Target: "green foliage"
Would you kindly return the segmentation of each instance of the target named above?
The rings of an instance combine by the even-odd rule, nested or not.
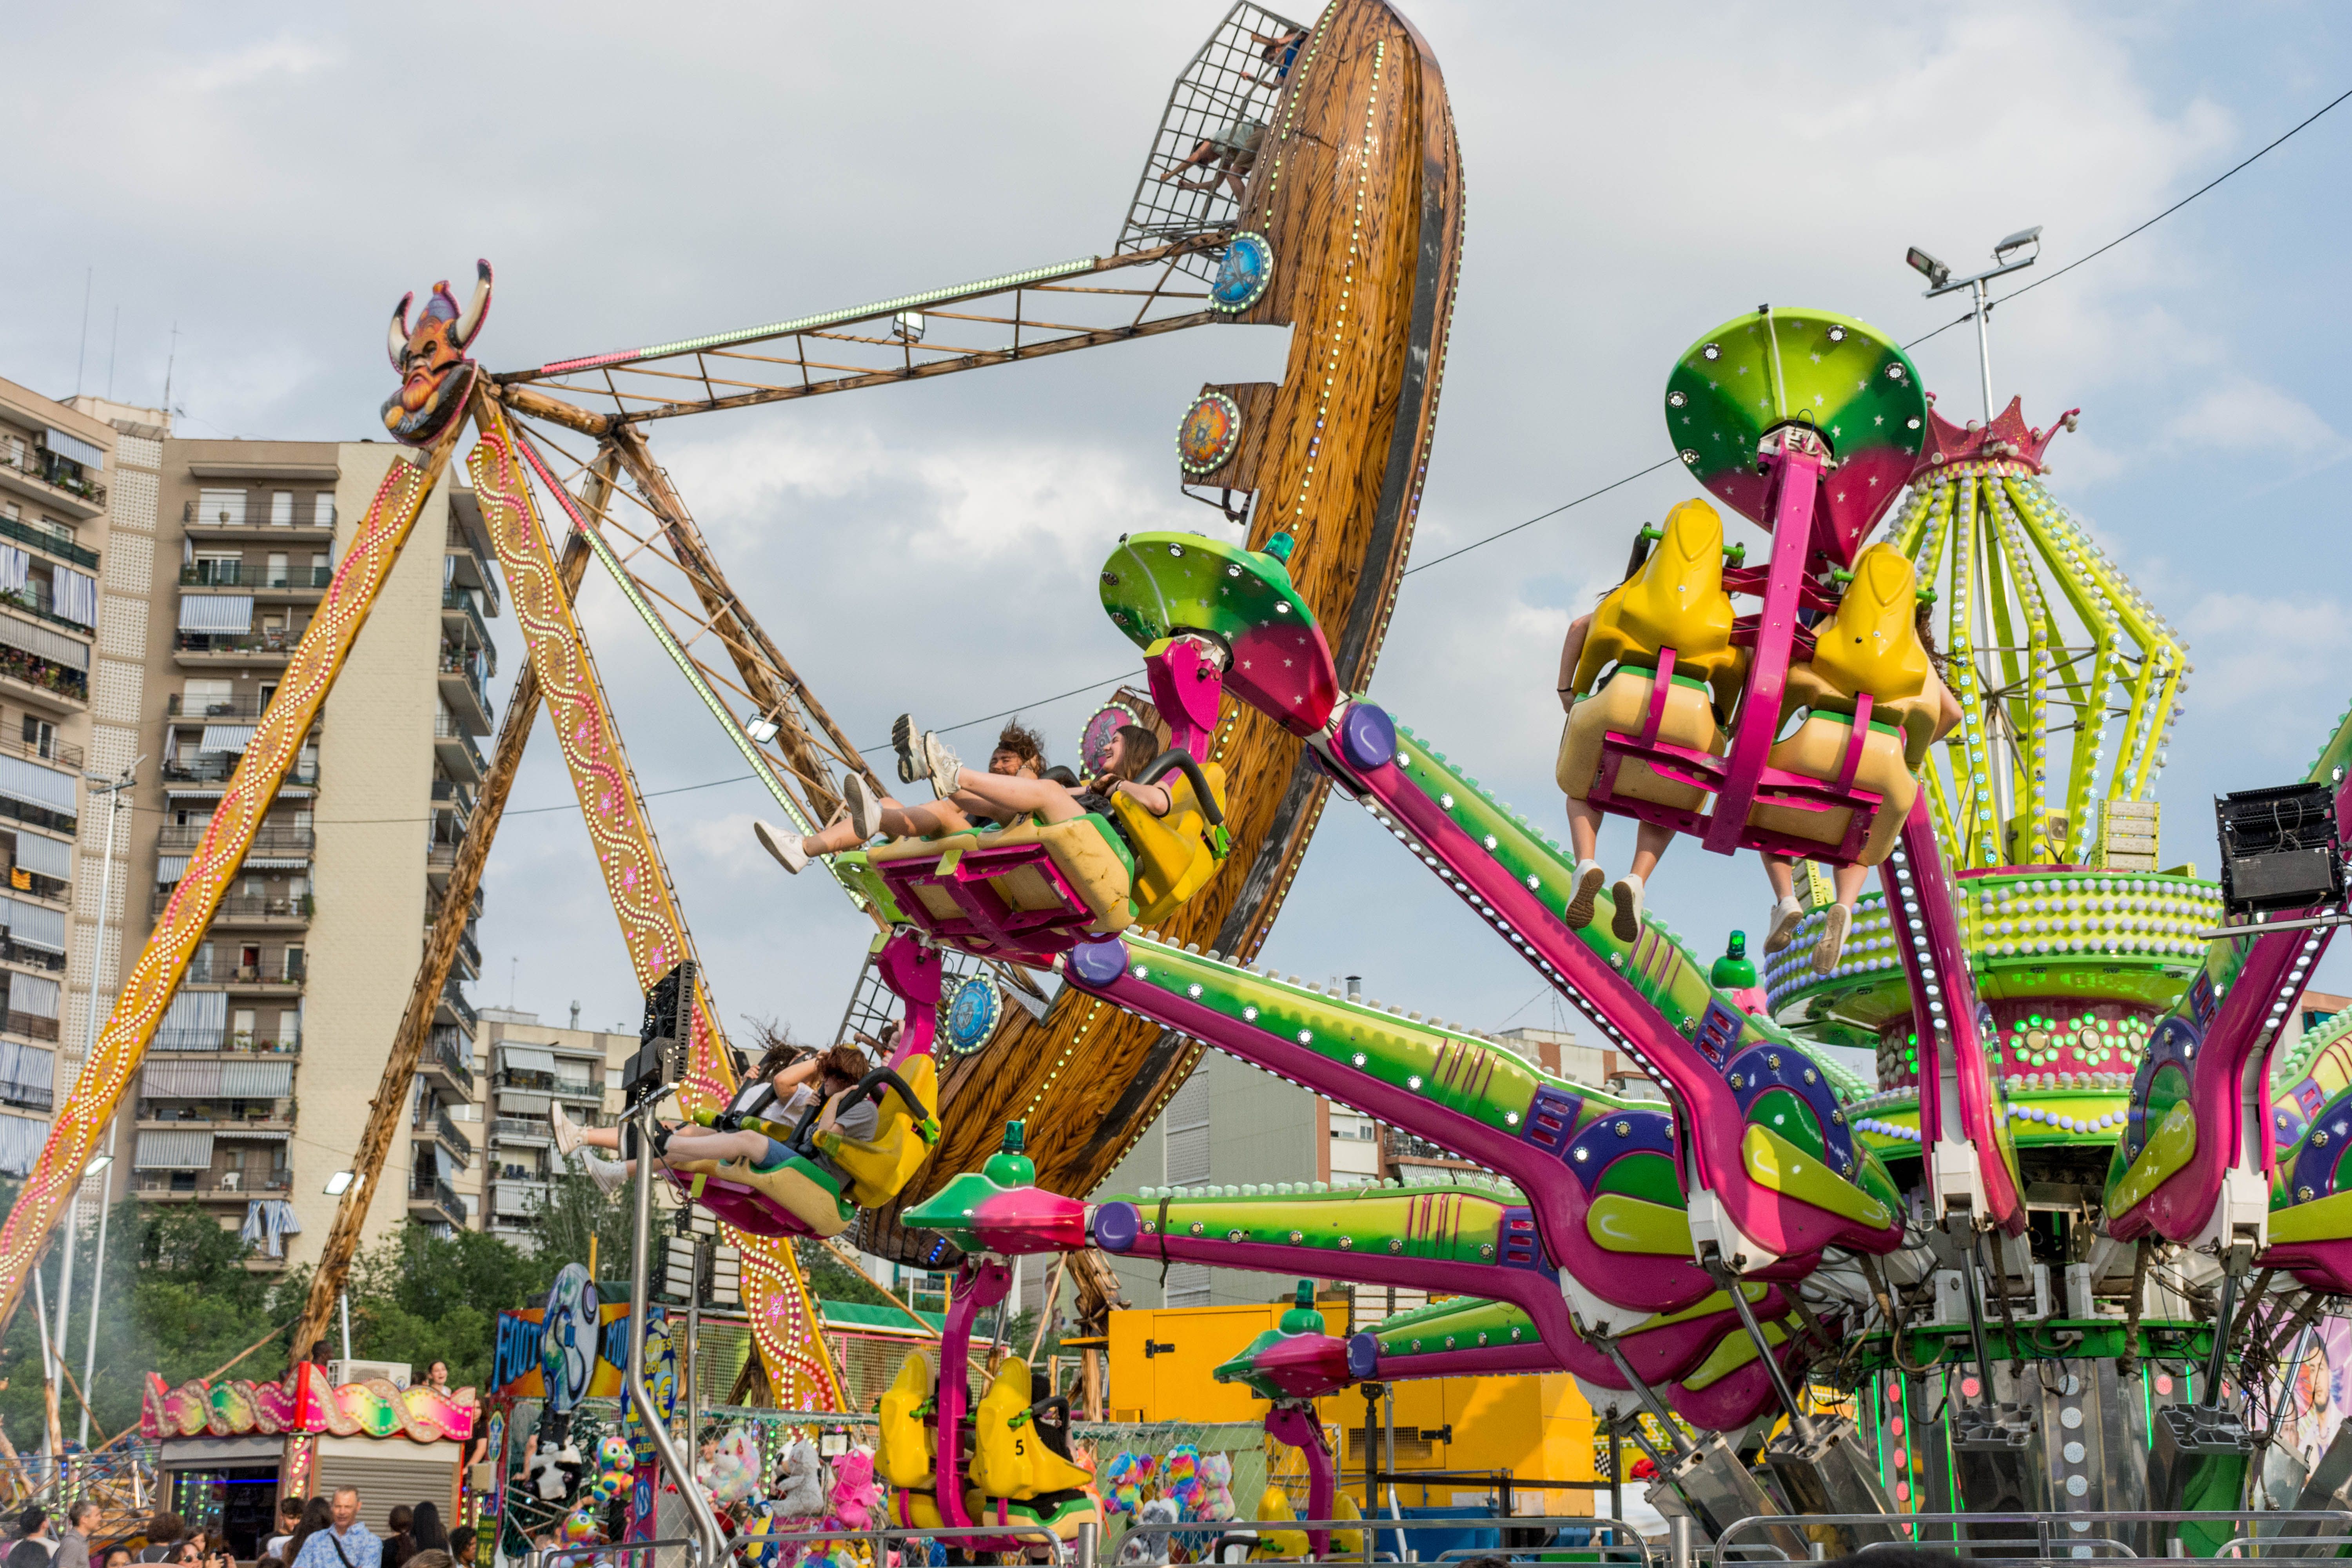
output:
[[[584,1173],[562,1167],[550,1174],[546,1194],[532,1217],[540,1234],[539,1256],[552,1260],[547,1270],[548,1279],[563,1262],[589,1263],[592,1237],[594,1241],[595,1275],[601,1281],[625,1279],[629,1272],[633,1237],[633,1208],[624,1197],[607,1197]]]
[[[491,1368],[497,1312],[527,1305],[542,1294],[561,1258],[526,1256],[502,1237],[467,1230],[438,1237],[418,1226],[404,1226],[356,1258],[349,1279],[354,1354],[362,1359],[407,1362],[419,1378],[436,1358],[448,1363],[452,1386],[487,1387]]]
[[[888,1296],[858,1271],[848,1267],[821,1244],[808,1237],[794,1238],[794,1252],[811,1296],[818,1300],[887,1307],[893,1305]]]

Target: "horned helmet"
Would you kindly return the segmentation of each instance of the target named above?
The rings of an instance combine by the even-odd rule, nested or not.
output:
[[[461,310],[446,279],[435,285],[412,330],[407,319],[414,293],[404,295],[392,316],[386,343],[392,365],[402,377],[402,386],[382,405],[384,426],[399,442],[417,446],[431,445],[459,414],[473,383],[475,366],[464,352],[477,337],[486,316],[492,290],[492,268],[487,260],[477,260],[477,282],[471,299]]]

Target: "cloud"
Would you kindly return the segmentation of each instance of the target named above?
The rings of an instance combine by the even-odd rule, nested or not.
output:
[[[2208,388],[2164,425],[2161,435],[2168,440],[2186,446],[2306,459],[2341,458],[2347,450],[2346,439],[2305,402],[2241,373]]]
[[[243,47],[197,61],[182,75],[184,85],[199,92],[215,93],[226,89],[244,88],[270,76],[301,77],[340,62],[342,51],[309,41],[281,37]]]

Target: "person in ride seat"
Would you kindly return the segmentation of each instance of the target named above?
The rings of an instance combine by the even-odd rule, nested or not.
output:
[[[988,815],[984,804],[968,793],[910,807],[886,795],[877,798],[861,773],[853,772],[844,781],[844,808],[817,834],[801,836],[764,821],[754,821],[755,837],[789,872],[796,874],[812,858],[856,849],[881,833],[895,837],[935,837],[950,833],[1003,825]],[[1037,779],[1046,768],[1042,737],[1015,720],[1003,726],[989,761],[992,774]],[[903,714],[894,728],[894,741],[900,747],[900,776],[908,784],[922,776],[909,761],[911,725]]]
[[[791,1147],[765,1134],[728,1124],[742,1113],[722,1114],[719,1126],[669,1125],[656,1135],[654,1155],[665,1167],[705,1161],[748,1167],[751,1173],[767,1175],[796,1161],[824,1173],[836,1189],[849,1184],[847,1173],[816,1147],[816,1135],[833,1132],[848,1141],[871,1142],[879,1127],[880,1108],[871,1095],[845,1105],[844,1097],[864,1078],[871,1064],[856,1047],[840,1043],[801,1063],[780,1068],[770,1081],[780,1096],[814,1076],[825,1104],[805,1146]],[[585,1148],[624,1149],[624,1136],[634,1129],[577,1127],[551,1112],[559,1151],[566,1154]],[[635,1172],[635,1159],[607,1160],[583,1152],[581,1163],[604,1193],[616,1194]]]
[[[1924,761],[1928,749],[1959,723],[1963,710],[1942,679],[1947,661],[1937,647],[1930,625],[1931,604],[1919,601],[1912,626],[1929,665],[1922,695],[1932,699],[1935,717],[1927,742],[1911,746],[1914,773]],[[1811,962],[1816,973],[1826,974],[1837,965],[1859,896],[1872,868],[1858,862],[1831,867],[1834,896]],[[1769,955],[1788,948],[1806,911],[1794,894],[1795,857],[1763,852],[1761,858],[1776,901],[1769,918],[1764,950]]]
[[[1138,850],[1111,797],[1124,796],[1154,816],[1167,816],[1174,802],[1165,786],[1134,782],[1160,753],[1160,744],[1153,730],[1129,723],[1118,729],[1097,775],[1076,790],[1042,779],[980,773],[963,766],[955,752],[936,732],[922,732],[915,748],[942,799],[967,793],[978,796],[985,807],[1005,817],[1033,816],[1046,825],[1066,822],[1091,813],[1101,816],[1134,856]]]

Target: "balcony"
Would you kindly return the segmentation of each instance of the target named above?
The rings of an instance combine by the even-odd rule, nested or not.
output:
[[[60,904],[69,902],[70,884],[54,877],[29,869],[21,866],[12,865],[8,871],[8,886],[12,890],[29,894],[36,898]]]
[[[201,560],[182,565],[179,574],[179,584],[184,587],[236,587],[244,585],[244,563],[241,559]]]
[[[182,754],[160,764],[159,774],[165,783],[224,785],[233,776],[242,754],[201,752]],[[285,784],[308,787],[317,785],[319,774],[315,758],[307,758],[287,772]],[[0,813],[6,810],[5,799],[0,799]]]
[[[65,628],[84,637],[94,636],[95,625],[57,610],[49,589],[37,580],[28,580],[25,585],[17,589],[0,593],[0,602],[36,618]]]
[[[13,690],[49,706],[79,710],[87,709],[89,692],[87,672],[8,646],[0,645],[0,690]]]
[[[101,562],[99,552],[75,543],[72,540],[51,531],[11,518],[0,517],[0,536],[42,552],[95,574]]]
[[[54,1089],[11,1083],[0,1084],[0,1104],[46,1113],[54,1110]]]
[[[51,738],[46,742],[26,741],[19,733],[0,731],[0,753],[51,764],[62,770],[79,773],[84,765],[84,751],[80,746]]]
[[[167,717],[216,722],[258,722],[269,703],[257,696],[209,700],[194,704],[187,703],[184,693],[172,693],[167,700]]]
[[[135,1120],[142,1130],[209,1128],[218,1136],[233,1138],[240,1133],[291,1131],[295,1120],[295,1108],[291,1100],[251,1105],[211,1103],[193,1104],[183,1101],[141,1100],[135,1108]]]
[[[444,771],[458,783],[478,785],[488,773],[487,763],[470,734],[448,711],[441,711],[436,715],[435,734],[436,756]]]
[[[408,1207],[412,1217],[431,1223],[436,1221],[458,1229],[466,1228],[467,1221],[465,1205],[453,1187],[444,1179],[430,1176],[419,1172],[412,1184],[408,1197]]]
[[[446,1109],[436,1106],[429,1116],[418,1116],[412,1120],[412,1130],[429,1134],[457,1156],[461,1169],[470,1164],[475,1152],[475,1144],[448,1114]]]
[[[446,634],[457,637],[462,646],[465,628],[471,627],[474,646],[488,646],[491,640],[480,605],[480,593],[475,589],[452,586],[445,588],[443,598],[443,616]]]
[[[548,1094],[601,1108],[604,1100],[601,1082],[593,1079],[567,1078],[543,1072],[510,1068],[493,1073],[492,1089],[536,1094]]]
[[[66,956],[62,953],[19,942],[0,927],[0,963],[13,963],[49,973],[62,973],[66,967]]]
[[[500,1116],[492,1120],[489,1125],[489,1139],[494,1145],[515,1145],[530,1147],[553,1147],[551,1124],[547,1120],[519,1117]]]
[[[302,634],[297,629],[232,634],[176,632],[173,662],[184,668],[207,668],[226,665],[253,664],[282,667]]]
[[[194,986],[220,987],[233,992],[271,995],[299,995],[305,982],[306,964],[299,956],[281,965],[246,965],[207,962],[192,962],[185,972],[184,984]],[[199,950],[197,957],[204,960],[207,950]]]
[[[0,1018],[7,1032],[25,1038],[54,1043],[59,1039],[59,1021],[54,1017],[9,1009]]]
[[[248,574],[253,590],[260,598],[280,603],[315,603],[322,598],[333,577],[333,568],[326,566],[289,566],[272,568],[266,565],[257,574]]]
[[[455,1018],[463,1020],[469,1031],[478,1028],[478,1018],[475,1010],[455,984],[445,987],[440,998],[441,1008],[452,1014]]]
[[[134,1176],[131,1190],[142,1199],[244,1203],[255,1197],[280,1194],[290,1191],[290,1172],[272,1172],[260,1177],[235,1171],[219,1173],[170,1172],[138,1172]]]
[[[222,899],[212,923],[215,926],[247,926],[268,928],[299,928],[306,925],[315,913],[315,895],[306,893],[299,895],[228,895]],[[158,888],[151,900],[151,913],[160,915],[169,903],[172,889]]]
[[[150,1052],[201,1053],[214,1055],[236,1053],[266,1056],[299,1057],[300,1050],[299,1034],[272,1037],[248,1034],[230,1034],[225,1041],[221,1033],[213,1029],[158,1028],[151,1043]]]
[[[471,735],[488,734],[492,728],[492,704],[485,687],[476,676],[467,661],[444,656],[438,663],[438,683],[443,700],[462,729]]]
[[[465,1037],[455,1026],[435,1026],[425,1049],[420,1054],[417,1070],[421,1073],[438,1076],[452,1087],[470,1100],[475,1092],[475,1077],[467,1058],[469,1048]]]
[[[532,1224],[549,1199],[549,1184],[542,1179],[501,1177],[491,1184],[491,1207],[494,1216],[510,1226]]]
[[[310,828],[271,824],[257,829],[247,855],[281,858],[310,858],[315,848],[315,833]],[[168,825],[158,830],[157,850],[163,854],[190,854],[199,846],[208,830],[208,825]]]
[[[242,516],[233,522],[198,517],[198,502],[193,499],[184,503],[183,528],[191,537],[201,539],[261,539],[271,541],[328,542],[333,538],[334,527],[331,521],[321,524],[315,521],[315,513],[305,514],[299,507],[296,521],[289,524],[246,521]]]
[[[0,451],[0,485],[51,505],[80,521],[97,518],[105,511],[108,492],[105,484],[84,478],[79,464],[37,447],[25,448],[20,461]]]

